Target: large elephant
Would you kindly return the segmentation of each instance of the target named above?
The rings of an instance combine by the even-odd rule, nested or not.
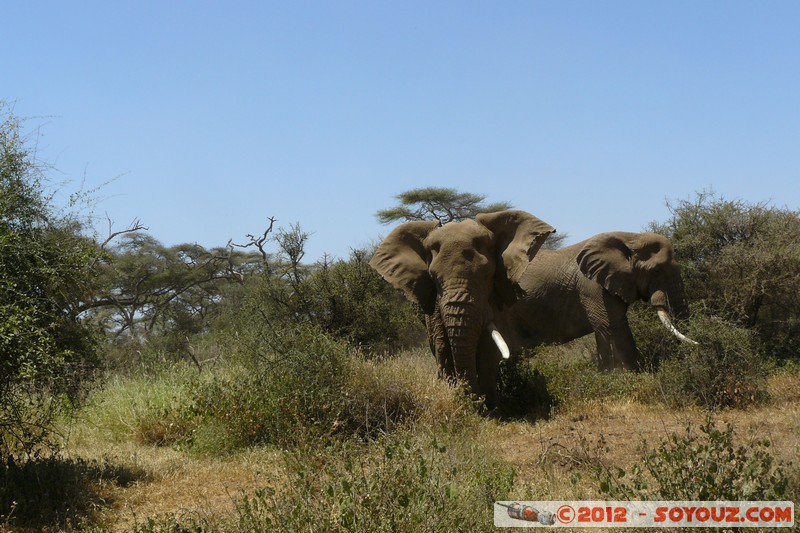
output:
[[[425,315],[430,346],[439,364],[440,375],[465,379],[474,393],[484,396],[488,406],[493,405],[499,360],[503,356],[508,357],[509,349],[494,324],[495,318],[506,312],[521,294],[517,285],[529,263],[554,228],[528,213],[514,210],[476,215],[476,219],[449,223],[441,226],[435,221],[417,221],[404,223],[393,230],[378,247],[370,265],[411,301],[419,305]]]
[[[504,317],[508,322],[503,327],[509,343],[517,347],[531,347],[548,343],[562,343],[594,332],[601,369],[622,368],[635,370],[638,366],[638,353],[627,319],[627,307],[637,300],[647,301],[654,307],[665,326],[680,339],[686,342],[695,342],[680,333],[673,325],[670,316],[683,317],[689,313],[678,266],[675,260],[673,248],[667,238],[654,233],[609,232],[596,235],[587,240],[559,250],[542,250],[530,263],[518,282],[525,293]]]

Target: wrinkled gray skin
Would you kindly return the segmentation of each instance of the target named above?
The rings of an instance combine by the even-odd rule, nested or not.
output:
[[[520,294],[517,285],[523,273],[543,242],[554,229],[534,216],[522,211],[503,211],[478,215],[475,220],[448,223],[440,227],[436,221],[407,222],[396,227],[378,247],[370,265],[411,301],[419,305],[425,315],[431,349],[438,362],[441,376],[464,379],[474,393],[485,396],[486,405],[493,406],[500,352],[492,341],[488,326],[507,312]]]
[[[665,237],[654,233],[611,232],[599,234],[585,241],[556,251],[541,250],[519,278],[519,286],[525,293],[502,318],[503,324],[497,324],[512,349],[529,348],[548,343],[563,343],[593,332],[596,340],[600,369],[607,370],[613,368],[638,369],[638,354],[626,315],[628,306],[638,299],[648,302],[657,310],[662,309],[679,318],[686,316],[688,311],[679,269],[671,244]]]

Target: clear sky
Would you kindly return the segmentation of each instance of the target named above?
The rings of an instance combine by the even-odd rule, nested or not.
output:
[[[667,219],[666,199],[685,199],[711,188],[724,198],[771,202],[778,207],[800,208],[800,2],[793,0],[748,1],[437,1],[46,1],[10,0],[2,3],[0,98],[11,103],[35,138],[39,157],[57,167],[56,180],[73,179],[66,189],[91,188],[118,177],[99,191],[98,215],[108,213],[119,230],[138,217],[166,245],[191,242],[213,247],[263,230],[270,215],[283,226],[296,222],[313,234],[307,248],[311,261],[326,252],[338,258],[385,235],[391,228],[378,224],[373,213],[394,204],[394,194],[417,187],[444,186],[487,195],[489,201],[507,201],[542,218],[575,241],[602,231],[643,229],[650,221]]]

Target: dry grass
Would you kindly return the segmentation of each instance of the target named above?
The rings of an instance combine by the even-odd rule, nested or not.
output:
[[[64,455],[68,458],[80,458],[99,461],[130,471],[142,473],[135,482],[125,485],[105,482],[94,487],[106,504],[99,509],[93,518],[102,527],[117,530],[128,529],[150,517],[169,514],[190,515],[213,522],[217,517],[233,515],[235,499],[258,488],[282,484],[281,451],[271,449],[259,448],[224,457],[194,455],[169,447],[146,446],[135,442],[116,442],[83,427],[81,433],[73,437]]]
[[[561,410],[552,419],[532,424],[516,422],[487,424],[485,438],[493,440],[507,462],[516,465],[518,476],[518,499],[584,499],[598,497],[596,484],[586,478],[590,470],[595,465],[615,466],[628,469],[640,458],[642,448],[654,448],[673,433],[683,434],[690,423],[695,429],[705,421],[706,411],[699,409],[677,410],[658,405],[616,400],[583,403]],[[738,439],[745,445],[754,438],[767,438],[772,442],[771,453],[779,461],[797,463],[800,450],[800,374],[774,376],[769,380],[770,402],[758,408],[722,411],[716,416],[720,422],[732,422],[737,429]]]
[[[549,419],[532,423],[499,421],[484,417],[478,421],[478,431],[467,433],[489,448],[495,448],[502,459],[515,466],[517,481],[511,497],[522,500],[545,499],[590,499],[598,497],[597,485],[590,475],[591,467],[600,464],[629,468],[639,459],[641,445],[653,447],[673,433],[684,432],[688,424],[698,425],[704,421],[705,412],[698,409],[674,410],[656,404],[610,399],[562,407]],[[98,482],[95,488],[102,501],[91,521],[101,527],[116,530],[128,529],[150,517],[168,514],[188,515],[210,525],[235,517],[234,501],[266,485],[279,489],[286,481],[281,450],[262,448],[242,451],[226,457],[191,454],[174,448],[146,446],[132,440],[121,442],[83,423],[73,429],[66,457],[102,461],[141,474],[128,484]],[[800,454],[800,374],[774,375],[769,382],[770,402],[755,409],[722,411],[717,419],[736,424],[738,438],[744,442],[753,435],[770,438],[775,459],[795,462]],[[414,397],[431,401],[432,413],[450,413],[457,418],[463,407],[433,375],[433,363],[417,354],[381,363],[361,363],[354,382],[367,387],[381,375],[390,376],[390,385],[398,390],[412,388]],[[425,415],[415,417],[419,424],[432,423]]]

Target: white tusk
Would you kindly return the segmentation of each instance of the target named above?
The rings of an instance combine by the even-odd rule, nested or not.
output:
[[[666,310],[662,309],[658,309],[657,312],[659,318],[666,328],[674,335],[680,340],[689,344],[698,345],[699,343],[689,338],[684,335],[672,324],[670,320],[669,315]]]
[[[487,326],[487,328],[490,332],[493,340],[497,346],[501,353],[503,359],[510,359],[510,351],[506,343],[501,334],[494,324],[495,323],[490,322]]]

